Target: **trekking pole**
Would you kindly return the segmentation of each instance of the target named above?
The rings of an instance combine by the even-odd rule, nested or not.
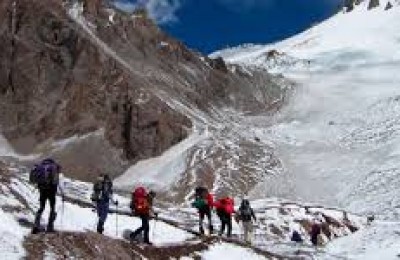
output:
[[[116,213],[115,211],[116,217],[116,235],[118,238],[118,201],[116,204]]]
[[[154,240],[155,236],[155,231],[156,227],[157,219],[158,216],[155,216],[154,221],[152,233],[152,240]]]
[[[64,197],[62,197],[62,201],[61,216],[61,221],[60,225],[61,223],[61,227],[63,230],[63,219],[64,213],[65,201]]]

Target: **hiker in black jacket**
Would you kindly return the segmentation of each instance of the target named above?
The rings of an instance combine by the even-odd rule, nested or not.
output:
[[[93,192],[91,196],[91,200],[96,204],[96,208],[98,216],[97,232],[102,234],[104,230],[104,225],[108,215],[109,211],[109,204],[112,200],[113,190],[113,185],[111,180],[108,175],[102,175],[94,185]],[[113,201],[115,205],[119,205],[117,200]]]
[[[251,220],[257,221],[254,211],[251,207],[249,200],[245,199],[243,199],[240,206],[236,216],[237,218],[237,222],[242,221],[244,235],[244,239],[247,243],[251,243],[251,238],[253,231],[253,221]]]

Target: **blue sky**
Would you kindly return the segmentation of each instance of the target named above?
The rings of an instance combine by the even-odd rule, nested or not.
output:
[[[234,46],[245,43],[268,43],[284,39],[308,28],[313,24],[326,19],[336,11],[343,0],[118,0],[121,8],[130,9],[139,4],[144,5],[148,8],[150,13],[165,31],[182,41],[192,48],[207,53],[229,46]]]

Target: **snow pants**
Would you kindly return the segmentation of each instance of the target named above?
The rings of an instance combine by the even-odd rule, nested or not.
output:
[[[213,232],[213,228],[212,221],[211,211],[210,207],[205,207],[207,208],[201,209],[199,211],[199,230],[201,234],[204,234],[204,230],[203,226],[204,218],[207,217],[208,221],[208,225],[210,234],[214,233]]]
[[[141,215],[139,216],[142,222],[142,226],[140,227],[132,233],[131,238],[134,239],[141,233],[143,232],[143,242],[148,244],[150,243],[149,239],[150,223],[149,225],[150,217],[149,215]]]
[[[242,223],[244,235],[244,240],[249,243],[251,243],[253,231],[253,225],[252,221],[243,221]]]
[[[107,201],[99,201],[96,206],[98,218],[97,231],[98,233],[102,234],[104,230],[104,225],[108,215],[109,211],[109,202]]]
[[[54,186],[47,187],[41,188],[39,188],[39,194],[40,192],[39,200],[40,206],[36,214],[35,218],[34,229],[35,231],[39,230],[40,226],[41,217],[45,208],[45,206],[48,199],[50,206],[50,212],[48,221],[47,226],[47,230],[51,232],[54,230],[54,222],[56,218],[55,206],[56,202],[57,187],[56,185]]]

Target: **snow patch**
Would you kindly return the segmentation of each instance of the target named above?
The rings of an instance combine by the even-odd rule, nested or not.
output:
[[[169,186],[181,176],[179,175],[185,172],[188,153],[192,147],[203,140],[207,137],[205,134],[201,134],[197,132],[193,132],[190,136],[178,144],[172,147],[161,155],[161,156],[141,161],[131,167],[122,175],[115,180],[115,186],[120,189],[127,190],[131,190],[132,187],[136,185],[143,185],[154,188],[159,190]]]
[[[253,259],[253,260],[262,259],[266,259],[266,258],[255,253],[248,249],[230,244],[224,243],[220,243],[211,246],[210,249],[202,254],[202,259],[206,260],[225,259],[229,256],[229,259],[232,260]]]
[[[3,135],[0,134],[0,156],[12,156],[12,157],[16,155],[15,151],[14,150],[10,145]]]
[[[24,236],[27,234],[21,228],[14,218],[8,214],[6,214],[0,207],[0,250],[2,259],[20,259],[24,257],[26,253],[22,245],[23,244]]]

